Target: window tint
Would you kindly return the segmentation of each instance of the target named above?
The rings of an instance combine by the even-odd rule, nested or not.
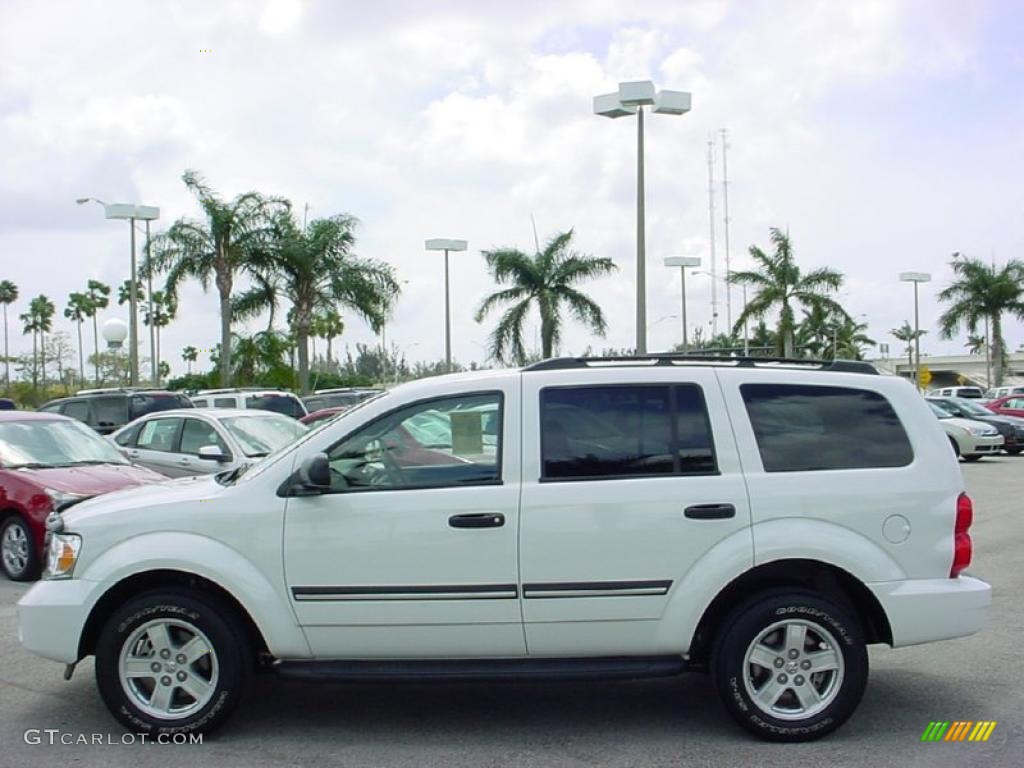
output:
[[[658,386],[605,386],[545,389],[541,395],[541,423],[543,479],[576,479],[608,477],[711,473],[716,471],[713,446],[702,390],[696,385]]]
[[[137,441],[137,447],[141,449],[165,452],[173,452],[176,437],[182,422],[182,418],[161,418],[147,421],[141,428]]]
[[[904,429],[891,405],[882,395],[871,391],[839,387],[769,384],[747,384],[740,387],[757,441],[765,471],[776,472],[889,467],[905,466],[913,460],[913,452]]]
[[[181,408],[193,408],[191,401],[183,395],[158,393],[156,394],[133,395],[130,400],[131,420],[155,412]]]
[[[91,399],[95,423],[98,427],[116,427],[128,422],[127,405],[127,398],[123,396],[116,396],[112,397],[99,397]]]
[[[283,414],[298,419],[306,414],[300,401],[294,395],[283,395],[272,394],[266,395],[250,396],[246,398],[246,408],[265,410]]]
[[[1013,409],[1024,409],[1024,398],[1012,398],[1004,403],[1002,407]]]
[[[195,418],[185,418],[179,452],[194,455],[199,455],[199,448],[212,445],[217,447],[224,454],[230,454],[230,451],[214,427],[206,422]]]
[[[236,406],[235,398],[231,397],[227,397],[225,398],[215,398],[213,401],[213,407],[222,408],[232,408]]]
[[[496,483],[500,480],[500,450],[502,422],[502,406],[500,393],[488,393],[447,398],[416,404],[384,416],[333,447],[328,453],[335,490],[369,489],[396,490],[408,488],[447,487]]]
[[[89,422],[89,404],[84,401],[72,401],[65,404],[62,413],[67,416],[78,420],[87,423]]]
[[[56,413],[60,413],[62,408],[66,404],[62,401],[58,402],[47,404],[39,408],[38,410],[44,412]]]

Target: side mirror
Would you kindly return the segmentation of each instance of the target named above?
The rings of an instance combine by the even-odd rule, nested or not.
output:
[[[216,445],[207,445],[199,448],[198,455],[199,459],[210,460],[220,462],[225,462],[229,461],[229,457]]]
[[[331,489],[331,472],[326,454],[318,453],[304,459],[296,473],[299,486],[308,491],[327,491]]]

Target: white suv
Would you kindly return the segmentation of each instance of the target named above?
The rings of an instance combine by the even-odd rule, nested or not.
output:
[[[298,419],[308,415],[308,411],[299,398],[290,392],[278,390],[270,390],[255,388],[231,388],[225,389],[201,390],[190,399],[195,408],[233,408],[265,410],[283,414]]]
[[[725,707],[742,725],[767,740],[796,741],[823,736],[846,721],[861,698],[868,677],[868,643],[898,647],[973,634],[986,623],[991,586],[962,572],[970,564],[972,508],[956,461],[930,408],[909,383],[858,363],[807,365],[663,357],[620,360],[553,359],[521,370],[475,372],[414,381],[363,403],[247,469],[126,491],[78,504],[51,521],[46,577],[19,602],[20,638],[27,650],[70,666],[93,653],[100,693],[116,718],[130,728],[153,733],[211,730],[233,710],[257,661],[290,678],[335,680],[430,679],[634,678],[700,670],[710,671]]]

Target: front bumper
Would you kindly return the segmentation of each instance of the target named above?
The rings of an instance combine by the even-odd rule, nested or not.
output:
[[[67,664],[79,661],[78,648],[83,629],[94,602],[93,592],[98,585],[94,582],[77,579],[39,581],[17,602],[19,640],[25,649],[42,657]]]
[[[966,636],[978,632],[986,623],[991,603],[991,585],[968,575],[955,578],[909,580],[868,584],[886,613],[893,634],[893,648]]]

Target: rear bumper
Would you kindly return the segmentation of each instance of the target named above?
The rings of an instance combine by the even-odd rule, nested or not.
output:
[[[882,606],[892,628],[893,648],[966,636],[978,632],[986,623],[991,602],[991,585],[973,577],[961,576],[957,578],[910,580],[867,584]]]
[[[66,664],[78,661],[78,651],[81,634],[93,602],[93,590],[97,587],[96,583],[78,579],[39,581],[18,601],[18,630],[19,640],[25,649],[39,656]]]

